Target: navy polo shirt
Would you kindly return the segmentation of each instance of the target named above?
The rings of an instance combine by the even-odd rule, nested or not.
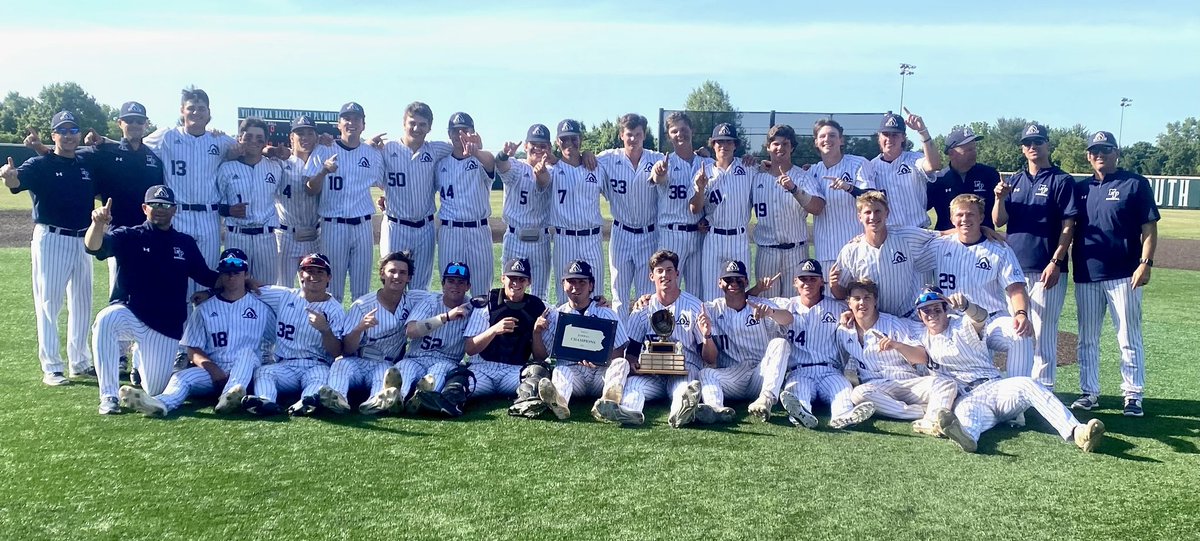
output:
[[[1160,217],[1149,182],[1145,177],[1119,168],[1102,182],[1093,177],[1076,185],[1076,203],[1082,211],[1077,218],[1072,253],[1074,260],[1074,281],[1081,283],[1130,278],[1137,267],[1142,252],[1141,229],[1144,224],[1158,221]]]
[[[934,209],[936,216],[935,230],[941,231],[953,228],[949,206],[951,201],[960,194],[973,194],[985,199],[985,208],[982,225],[994,229],[991,213],[995,197],[994,190],[1000,179],[999,171],[992,167],[977,163],[963,175],[949,167],[939,173],[935,180],[927,184],[927,209]]]
[[[91,225],[91,212],[95,206],[96,188],[92,176],[77,157],[67,158],[51,153],[44,156],[36,156],[27,160],[17,168],[19,181],[18,186],[9,190],[14,194],[29,190],[32,201],[32,216],[34,223],[74,230],[84,230]]]
[[[148,327],[173,339],[180,339],[187,315],[188,285],[189,277],[204,286],[212,287],[219,275],[208,267],[193,238],[172,228],[164,231],[145,221],[141,226],[115,228],[105,235],[100,250],[87,251],[101,260],[116,256],[116,285],[111,297],[112,303],[123,303]]]
[[[1062,228],[1062,220],[1070,218],[1078,218],[1074,190],[1077,183],[1073,177],[1056,166],[1038,170],[1037,176],[1031,176],[1026,168],[1012,176],[1009,181],[1013,188],[1006,198],[1006,207],[1008,218],[1006,233],[1008,243],[1015,253],[1023,271],[1027,274],[1040,274],[1050,262],[1057,247]],[[1064,260],[1062,270],[1066,269]]]
[[[119,143],[106,143],[92,147],[80,148],[79,155],[95,181],[101,201],[113,200],[112,215],[112,227],[135,226],[145,222],[146,217],[141,207],[146,191],[152,186],[165,184],[163,163],[160,158],[144,144],[134,151],[126,138]]]

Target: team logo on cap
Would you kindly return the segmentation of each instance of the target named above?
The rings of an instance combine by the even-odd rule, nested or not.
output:
[[[215,156],[220,154],[218,148],[215,144],[211,144],[207,152],[210,156],[211,155]]]
[[[966,127],[964,128],[963,129],[963,136],[964,138],[969,137],[971,137],[975,135],[973,131],[970,127]]]
[[[895,115],[889,115],[885,123],[885,127],[893,127],[891,128],[899,127],[899,117]]]
[[[898,169],[898,174],[907,174],[911,173],[911,168],[906,164],[901,164],[899,168]]]
[[[368,168],[370,167],[370,162],[367,157],[363,157],[359,159],[358,165],[359,167]]]
[[[166,187],[164,186],[159,186],[152,195],[154,198],[169,199],[170,195]]]
[[[732,137],[732,130],[730,126],[726,124],[722,124],[718,129],[718,136],[728,136]]]
[[[816,268],[812,261],[806,261],[802,263],[800,270],[806,272],[816,272]]]
[[[139,113],[144,113],[145,111],[143,107],[139,104],[136,103],[131,105],[130,109],[132,112]]]
[[[903,263],[908,261],[908,259],[904,253],[900,251],[896,251],[893,256],[892,261],[893,264],[898,264]]]
[[[975,266],[977,268],[982,270],[989,271],[993,269],[990,263],[985,257],[981,257]]]
[[[519,259],[514,261],[512,265],[510,270],[518,272],[528,272],[525,263]]]
[[[726,272],[741,272],[738,263],[735,261],[730,261],[726,268]]]
[[[72,113],[68,112],[63,112],[61,118],[61,120],[74,122],[75,118]]]
[[[258,319],[257,313],[252,308],[248,308],[243,312],[242,317],[246,319]]]
[[[467,123],[463,115],[459,113],[457,113],[452,117],[451,122],[454,124],[465,124]]]
[[[1030,125],[1026,130],[1025,135],[1039,135],[1040,133],[1039,129],[1037,125]]]
[[[574,262],[568,270],[569,273],[576,274],[585,274],[584,270],[579,262]]]
[[[1107,138],[1105,134],[1102,132],[1097,132],[1094,136],[1092,140],[1092,142],[1107,142]]]

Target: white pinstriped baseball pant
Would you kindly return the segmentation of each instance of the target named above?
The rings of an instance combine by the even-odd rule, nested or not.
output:
[[[633,300],[644,294],[652,293],[654,288],[649,276],[648,261],[659,245],[657,231],[638,233],[629,232],[614,223],[611,233],[609,248],[608,261],[611,278],[612,309],[623,319],[628,317],[632,304],[630,291],[633,290]]]
[[[983,383],[958,399],[953,411],[964,430],[976,442],[982,433],[1002,422],[1012,419],[1032,406],[1053,427],[1064,440],[1071,440],[1075,427],[1082,425],[1056,396],[1030,377],[1022,376],[993,380]]]
[[[156,397],[166,405],[168,412],[177,409],[191,396],[211,396],[216,394],[216,389],[207,370],[199,367],[190,367],[174,374],[170,379],[164,392]],[[256,352],[231,363],[218,364],[229,376],[220,394],[226,393],[236,385],[242,385],[244,389],[248,389],[255,371],[261,363],[261,354]]]
[[[856,405],[868,401],[874,404],[879,415],[890,418],[902,420],[914,420],[926,417],[940,409],[950,410],[957,394],[957,384],[952,378],[929,375],[897,380],[883,378],[867,381],[852,389],[851,400]]]
[[[1048,389],[1053,389],[1056,382],[1056,371],[1058,334],[1058,324],[1065,301],[1067,286],[1067,275],[1063,273],[1055,287],[1046,289],[1039,279],[1039,275],[1026,275],[1025,281],[1029,296],[1029,318],[1035,334],[1035,346],[1031,376]]]
[[[92,307],[92,282],[93,276],[92,259],[84,250],[83,239],[52,233],[45,224],[35,224],[31,242],[32,284],[39,359],[43,373],[66,372],[59,346],[58,319],[65,293],[68,305],[67,358],[73,370],[82,371],[93,364],[87,336]]]
[[[842,373],[829,366],[801,366],[792,370],[787,376],[783,386],[783,391],[789,391],[798,398],[801,403],[811,411],[813,400],[820,400],[829,404],[832,419],[849,413],[855,407],[851,397],[852,391],[850,383]]]
[[[1145,372],[1145,360],[1142,333],[1142,288],[1133,288],[1130,278],[1124,278],[1097,282],[1075,284],[1075,295],[1078,307],[1078,360],[1080,367],[1080,387],[1084,394],[1099,395],[1101,390],[1099,379],[1099,344],[1101,328],[1106,310],[1110,313],[1121,354],[1122,393],[1128,398],[1141,399],[1143,395]]]
[[[368,359],[352,356],[339,358],[331,366],[327,385],[342,395],[342,397],[347,397],[352,387],[367,387],[369,391],[369,396],[373,397],[383,390],[384,376],[388,368],[392,367],[393,363],[384,359]]]
[[[168,337],[148,327],[124,304],[111,304],[100,311],[97,315],[92,334],[92,344],[96,366],[100,398],[117,397],[119,385],[119,360],[122,342],[134,342],[132,370],[140,370],[142,388],[152,396],[162,393],[166,387],[174,369],[174,359],[179,347],[179,340]]]
[[[786,338],[772,338],[768,343],[764,357],[760,360],[748,359],[729,367],[719,368],[703,368],[699,374],[702,402],[717,408],[722,408],[727,394],[732,400],[753,400],[764,394],[770,393],[772,397],[778,398],[787,367],[787,354],[791,346]]]
[[[261,366],[254,372],[254,394],[276,403],[279,392],[294,393],[299,392],[301,396],[316,396],[320,387],[327,383],[330,372],[330,366],[321,361],[312,359],[287,359],[276,363]]]

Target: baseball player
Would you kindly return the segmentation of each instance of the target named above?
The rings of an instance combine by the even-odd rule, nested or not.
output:
[[[988,210],[983,217],[983,226],[994,227],[991,213],[996,195],[996,187],[1001,181],[999,172],[993,167],[977,162],[977,142],[984,136],[975,134],[969,126],[952,130],[946,138],[944,149],[950,164],[937,173],[932,181],[926,184],[927,194],[927,210],[931,209],[935,210],[936,220],[933,230],[944,231],[953,228],[952,220],[949,211],[951,200],[959,195],[973,194],[983,199]]]
[[[276,284],[279,280],[279,245],[274,233],[279,224],[275,201],[284,189],[282,165],[278,160],[265,158],[262,153],[266,143],[267,124],[259,118],[246,118],[238,127],[238,141],[244,152],[238,159],[222,163],[217,172],[217,185],[220,192],[219,212],[225,219],[225,245],[238,247],[246,252],[250,260],[263,262],[255,266],[256,279],[265,284]]]
[[[279,250],[280,269],[278,285],[290,288],[295,286],[295,276],[290,270],[298,268],[301,258],[307,254],[317,253],[319,232],[318,197],[308,193],[304,169],[317,143],[316,125],[308,115],[301,115],[292,120],[290,130],[291,154],[281,165],[283,174],[279,188],[275,195],[275,209],[280,222],[276,234]]]
[[[703,288],[701,299],[710,300],[719,297],[718,278],[724,261],[748,261],[750,256],[746,232],[751,204],[751,179],[754,171],[735,158],[735,151],[742,143],[734,125],[727,123],[715,125],[709,144],[714,150],[716,161],[700,168],[693,181],[694,192],[689,202],[689,209],[695,214],[703,213],[711,226],[704,240],[701,259]]]
[[[319,146],[312,152],[304,171],[307,193],[314,196],[320,194],[318,213],[323,221],[319,230],[319,244],[321,251],[329,257],[332,269],[330,292],[340,301],[344,293],[347,274],[349,275],[351,297],[357,299],[367,294],[370,287],[370,268],[373,250],[371,219],[375,209],[370,192],[371,186],[381,184],[385,176],[383,158],[380,152],[368,144],[363,144],[362,132],[365,127],[365,111],[357,102],[349,102],[340,107],[338,125],[340,136],[331,147]]]
[[[555,231],[552,253],[552,265],[556,272],[567,267],[570,261],[581,260],[588,262],[595,271],[597,283],[604,283],[601,247],[601,233],[602,219],[598,203],[603,187],[607,186],[609,180],[604,168],[589,169],[585,164],[580,149],[582,126],[577,120],[565,119],[558,124],[556,138],[562,157],[552,168],[551,175],[552,185],[550,223]],[[557,294],[560,303],[565,301],[563,294],[560,290]]]
[[[138,226],[108,229],[112,220],[111,201],[91,212],[91,221],[83,240],[88,253],[100,259],[112,258],[116,260],[117,285],[111,298],[111,303],[97,314],[92,334],[92,343],[100,394],[99,414],[120,414],[118,395],[120,341],[136,342],[133,371],[139,374],[140,385],[150,395],[160,394],[165,388],[172,373],[175,353],[179,346],[187,313],[185,302],[189,279],[206,287],[213,286],[219,274],[207,267],[194,239],[173,229],[171,225],[178,208],[174,194],[165,184],[149,188],[144,195],[143,213],[146,221]]]
[[[509,415],[533,418],[538,416],[547,408],[538,395],[539,380],[550,378],[551,373],[544,363],[548,355],[544,341],[535,338],[534,328],[538,319],[548,311],[542,300],[526,292],[531,277],[529,261],[522,259],[513,259],[504,264],[501,281],[503,287],[489,290],[487,305],[473,312],[463,333],[466,338],[465,352],[469,357],[469,368],[476,379],[476,385],[470,394],[485,397],[495,395],[507,397],[516,395],[516,400],[509,410]]]
[[[381,142],[387,180],[382,186],[384,193],[384,220],[381,224],[380,249],[382,253],[405,250],[411,251],[416,269],[411,284],[412,289],[428,290],[433,271],[435,239],[434,213],[435,195],[439,190],[435,174],[437,164],[450,155],[454,149],[450,143],[425,139],[432,129],[433,115],[429,105],[418,101],[406,106],[404,117],[404,134],[400,141]]]
[[[824,203],[813,196],[818,190],[812,185],[816,182],[805,170],[792,164],[792,153],[797,143],[795,131],[789,126],[781,124],[772,127],[768,132],[767,152],[770,158],[769,166],[757,172],[752,179],[753,188],[752,195],[753,212],[757,222],[752,238],[757,247],[755,258],[755,274],[759,280],[778,275],[791,276],[802,260],[808,258],[808,236],[807,219],[809,212],[823,210]],[[784,283],[777,281],[759,295],[770,297],[784,296]]]
[[[623,357],[628,335],[615,310],[598,304],[594,299],[595,278],[590,265],[586,261],[578,260],[570,263],[562,274],[562,289],[569,300],[539,319],[535,325],[535,332],[543,341],[548,352],[552,352],[560,314],[571,313],[616,321],[616,334],[608,366],[600,366],[587,361],[571,362],[557,358],[551,379],[538,381],[538,398],[551,410],[558,419],[570,418],[569,402],[573,396],[581,396],[607,398],[614,406],[618,402],[628,369],[627,363],[622,369],[611,362],[616,359]],[[607,420],[600,413],[600,399],[592,407],[592,415],[599,420]]]
[[[547,298],[547,286],[551,273],[551,238],[547,224],[549,219],[551,190],[551,174],[547,161],[550,157],[550,133],[548,128],[541,124],[533,124],[528,130],[524,148],[528,157],[523,161],[511,159],[517,147],[515,143],[506,144],[505,148],[497,157],[497,170],[500,174],[504,188],[503,218],[507,227],[502,243],[502,260],[507,261],[517,257],[530,260],[532,282],[532,293],[540,298]]]
[[[878,286],[868,280],[849,284],[847,297],[851,320],[837,329],[837,341],[842,351],[856,370],[860,384],[853,388],[851,398],[854,404],[869,402],[875,406],[878,416],[912,421],[913,432],[939,437],[943,435],[944,429],[940,422],[950,410],[957,392],[955,381],[947,377],[928,374],[925,367],[927,355],[919,340],[924,327],[915,321],[881,313],[877,310]]]
[[[233,413],[239,409],[256,369],[261,364],[264,336],[272,336],[275,323],[267,305],[247,291],[247,280],[251,267],[239,249],[226,249],[218,262],[217,271],[221,274],[216,295],[199,304],[188,318],[180,344],[186,347],[192,367],[174,373],[162,394],[152,396],[141,388],[122,386],[119,391],[120,405],[153,417],[164,417],[181,406],[189,396],[205,396],[220,392],[214,411],[219,414]]]
[[[727,261],[719,278],[723,297],[704,304],[712,324],[713,341],[718,351],[717,367],[705,367],[700,371],[701,401],[696,414],[697,421],[705,424],[733,422],[734,409],[723,404],[726,397],[736,400],[753,400],[747,411],[755,418],[766,423],[778,398],[790,355],[789,340],[783,336],[785,329],[792,324],[794,318],[790,311],[779,309],[773,302],[747,294],[749,279],[745,264],[740,261]]]
[[[679,259],[678,272],[682,274],[682,282],[693,295],[700,295],[703,288],[701,275],[702,265],[700,256],[703,237],[699,230],[701,216],[692,212],[688,203],[694,196],[694,179],[701,170],[712,163],[712,159],[695,154],[692,141],[693,128],[690,119],[685,112],[676,111],[666,117],[667,134],[673,149],[652,170],[652,178],[658,187],[658,215],[657,228],[660,248],[676,254]]]
[[[38,355],[43,373],[42,383],[52,386],[69,385],[59,347],[57,323],[64,296],[68,299],[67,359],[70,376],[95,375],[87,340],[88,326],[92,303],[92,266],[81,240],[89,226],[88,217],[95,204],[96,186],[90,174],[75,154],[80,140],[80,128],[72,112],[60,111],[51,118],[52,137],[55,146],[52,154],[30,158],[19,167],[14,166],[12,158],[0,170],[5,185],[13,194],[28,191],[33,202],[32,285],[38,342]]]
[[[601,186],[601,192],[609,202],[613,220],[608,256],[614,310],[625,319],[631,311],[630,290],[634,291],[633,298],[650,293],[654,289],[648,278],[647,260],[659,246],[656,229],[658,190],[651,177],[654,166],[663,160],[664,154],[643,148],[648,121],[643,115],[631,113],[619,117],[617,124],[623,148],[603,151],[597,158],[609,182]]]
[[[1124,416],[1143,416],[1142,402],[1145,372],[1145,355],[1142,338],[1142,287],[1149,283],[1157,241],[1157,225],[1160,215],[1147,179],[1117,167],[1120,152],[1116,139],[1110,132],[1100,131],[1091,136],[1087,151],[1094,173],[1090,180],[1075,185],[1075,204],[1079,208],[1072,251],[1079,334],[1078,355],[1082,395],[1071,406],[1077,409],[1093,409],[1099,407],[1099,337],[1106,309],[1110,312],[1120,348]]]
[[[347,313],[341,331],[343,356],[335,361],[331,367],[327,385],[318,388],[318,397],[321,406],[335,413],[347,413],[350,409],[347,397],[352,387],[366,387],[370,397],[359,406],[360,413],[367,415],[379,414],[395,406],[395,392],[385,393],[385,374],[403,353],[407,343],[405,326],[412,312],[425,298],[424,292],[407,290],[413,265],[408,255],[402,252],[393,252],[380,259],[379,272],[382,287],[376,291],[355,299]]]
[[[785,333],[792,346],[788,363],[789,370],[780,393],[780,401],[793,425],[811,429],[817,427],[818,421],[812,413],[812,402],[817,399],[828,403],[831,411],[830,428],[845,429],[866,421],[875,413],[875,405],[869,401],[854,404],[851,385],[844,375],[844,358],[836,339],[839,316],[847,310],[846,303],[825,295],[823,274],[819,261],[808,259],[801,263],[793,283],[798,295],[789,299],[772,299],[776,304],[792,312],[794,320]]]
[[[921,117],[910,113],[905,108],[906,119],[889,111],[883,117],[876,137],[882,153],[869,162],[862,172],[867,184],[885,193],[893,208],[887,225],[908,226],[925,228],[930,225],[927,209],[927,185],[941,166],[941,158]],[[916,130],[921,134],[923,154],[904,149],[907,141],[906,127]],[[881,287],[885,294],[889,288]]]
[[[1034,353],[1033,330],[1028,314],[1029,300],[1025,287],[1025,279],[1016,256],[1008,245],[983,237],[981,229],[982,216],[986,211],[986,201],[973,194],[965,194],[954,198],[950,205],[950,211],[956,234],[935,237],[928,246],[924,256],[932,258],[939,287],[948,294],[961,292],[989,314],[985,331],[990,350],[1008,352],[1006,373],[1010,376],[1028,376],[1032,374]]]
[[[474,120],[467,113],[455,112],[449,119],[448,133],[454,146],[453,153],[437,163],[435,176],[439,187],[440,206],[437,214],[441,226],[438,231],[438,260],[463,262],[476,273],[471,282],[479,292],[489,290],[493,277],[494,259],[491,247],[492,241],[488,220],[491,214],[490,191],[495,171],[495,157],[489,152],[482,149],[482,142],[475,130]]]
[[[975,452],[982,433],[1002,422],[1012,419],[1032,406],[1067,441],[1072,441],[1085,452],[1092,452],[1102,439],[1105,429],[1104,424],[1098,419],[1089,420],[1086,424],[1080,423],[1052,393],[1028,376],[1002,378],[993,363],[982,333],[987,321],[987,312],[958,293],[947,297],[936,288],[928,288],[918,296],[915,305],[925,329],[920,340],[928,354],[928,366],[940,374],[954,378],[958,387],[958,400],[951,415],[942,412],[940,422],[946,436],[967,452]],[[950,308],[960,311],[963,315],[949,313]]]
[[[1028,165],[1008,179],[996,184],[992,215],[996,226],[1006,226],[1007,242],[1014,252],[1025,276],[1025,283],[1029,298],[1029,317],[1034,333],[1035,347],[1032,376],[1049,389],[1053,389],[1056,379],[1058,324],[1066,296],[1067,280],[1061,275],[1066,271],[1068,252],[1074,234],[1077,211],[1074,198],[1075,178],[1051,163],[1047,128],[1032,122],[1025,127],[1019,142]]]
[[[812,181],[811,204],[805,208],[813,215],[814,256],[827,273],[831,270],[841,248],[860,233],[862,228],[857,218],[856,198],[872,186],[862,173],[868,165],[868,160],[860,156],[843,154],[843,127],[834,120],[820,119],[813,126],[814,143],[822,159],[811,166],[808,172]],[[832,283],[831,277],[825,275],[826,282]]]
[[[288,414],[296,416],[312,415],[319,407],[319,388],[327,383],[330,365],[333,359],[341,355],[342,345],[336,331],[344,326],[345,310],[328,292],[330,264],[324,254],[312,253],[300,260],[298,276],[301,287],[294,289],[277,286],[262,286],[260,299],[270,307],[275,316],[275,363],[259,367],[254,374],[254,395],[245,395],[240,405],[253,414],[267,416],[280,413],[282,409],[277,402],[278,393],[300,393],[300,400],[287,408]]]

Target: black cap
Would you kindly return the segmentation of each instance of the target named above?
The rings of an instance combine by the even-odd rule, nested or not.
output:
[[[1022,132],[1019,142],[1024,142],[1031,139],[1039,138],[1048,140],[1049,136],[1048,130],[1045,126],[1035,123],[1031,123],[1026,125]]]
[[[730,123],[720,123],[715,126],[712,132],[711,140],[717,141],[726,140],[733,140],[735,141],[739,139],[736,126]]]
[[[963,127],[950,132],[946,139],[944,150],[946,152],[956,147],[975,141],[983,139],[983,135],[976,135],[970,127]]]
[[[449,129],[460,129],[464,128],[469,129],[474,129],[475,125],[472,117],[468,114],[464,112],[456,112],[450,116],[448,123]]]
[[[505,276],[516,276],[523,277],[527,279],[531,279],[530,268],[530,264],[528,258],[511,258],[505,263],[502,275]]]
[[[451,277],[460,278],[470,283],[470,270],[468,265],[462,262],[450,262],[445,268],[442,274],[443,279]]]
[[[217,266],[217,271],[222,273],[231,272],[239,272],[248,271],[249,267],[249,259],[243,250],[236,248],[226,248],[221,254]]]
[[[743,262],[735,260],[729,260],[724,263],[722,273],[719,277],[723,279],[731,277],[740,277],[748,280],[748,275],[746,267]]]
[[[1118,146],[1116,138],[1111,132],[1103,131],[1097,131],[1092,134],[1089,140],[1087,150],[1091,150],[1098,147],[1104,147],[1117,148]]]
[[[797,277],[806,276],[812,276],[823,277],[822,266],[818,260],[809,258],[802,261],[797,270],[796,275]]]
[[[147,118],[146,109],[141,103],[134,101],[130,101],[122,104],[118,119],[135,118]]]
[[[889,111],[882,117],[878,133],[905,133],[907,129],[903,118],[899,115]]]
[[[73,124],[79,127],[75,116],[71,112],[63,110],[53,115],[51,121],[51,129],[55,129],[64,124]]]
[[[306,128],[316,129],[316,125],[312,118],[307,115],[301,115],[294,118],[291,122],[290,131],[294,132],[299,129]]]
[[[365,117],[365,112],[362,106],[356,102],[351,101],[346,103],[340,108],[339,117],[349,114],[357,114]]]
[[[144,203],[157,203],[176,204],[175,194],[172,189],[164,185],[156,185],[147,189],[144,198]]]
[[[583,278],[594,282],[595,278],[590,264],[583,260],[574,260],[568,264],[563,274],[562,279],[576,279]]]
[[[299,267],[300,269],[309,268],[319,268],[324,270],[327,272],[331,272],[331,262],[326,255],[319,253],[312,253],[305,256],[300,260]]]
[[[530,126],[527,132],[526,142],[550,143],[550,133],[548,127],[542,124],[535,124]]]
[[[582,136],[582,125],[578,121],[571,119],[563,119],[557,126],[557,137],[561,137],[565,135],[569,135]]]

